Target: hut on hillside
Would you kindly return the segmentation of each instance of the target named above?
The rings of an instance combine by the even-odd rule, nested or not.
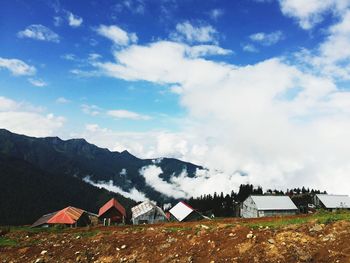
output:
[[[33,224],[31,227],[48,227],[54,225],[62,225],[72,227],[81,227],[91,225],[94,221],[97,222],[97,215],[75,207],[70,206],[61,210],[51,213],[44,215],[35,222]]]
[[[318,208],[322,208],[331,211],[335,211],[341,209],[350,209],[350,197],[347,195],[336,195],[320,194],[316,194],[314,197],[314,205]]]
[[[252,218],[274,216],[291,215],[295,215],[298,211],[298,209],[290,198],[289,196],[269,196],[263,195],[257,196],[251,195],[241,204],[240,215],[244,218]]]
[[[131,208],[132,214],[132,220],[133,224],[150,224],[167,221],[167,218],[164,212],[161,208],[157,206],[153,203],[149,201],[145,201],[140,204]]]
[[[104,205],[99,209],[99,213],[98,216],[100,221],[102,221],[105,226],[108,226],[112,224],[116,224],[125,223],[126,217],[126,211],[124,207],[114,198],[110,200]]]
[[[199,220],[204,218],[202,214],[201,214],[183,201],[181,201],[178,203],[173,207],[169,210],[170,216],[170,220],[175,220],[180,222],[191,221]]]

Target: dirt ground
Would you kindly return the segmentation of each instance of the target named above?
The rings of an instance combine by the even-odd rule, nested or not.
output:
[[[34,231],[23,229],[12,230],[0,238],[15,241],[14,245],[0,246],[0,263],[19,262],[93,262],[97,263],[102,262],[199,262],[203,263],[230,262],[244,263],[263,262],[285,262],[350,263],[350,221],[346,220],[332,221],[324,224],[312,217],[296,217],[283,218],[269,218],[245,220],[232,218],[215,220],[181,223],[168,223],[153,225],[80,228],[55,231]],[[286,220],[292,223],[285,224]]]

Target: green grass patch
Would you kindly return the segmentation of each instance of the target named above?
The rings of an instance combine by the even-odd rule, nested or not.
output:
[[[80,236],[81,238],[85,238],[92,237],[98,234],[99,233],[101,232],[98,230],[94,230],[92,231],[87,231],[74,233],[74,234],[76,237]]]
[[[348,211],[341,211],[334,213],[321,211],[310,216],[291,218],[276,218],[276,219],[272,221],[268,221],[264,222],[264,221],[259,222],[249,223],[250,222],[243,224],[254,229],[261,228],[267,228],[265,227],[273,228],[277,228],[290,225],[299,225],[310,222],[311,221],[316,221],[321,224],[327,224],[338,221],[343,220],[350,221],[350,212]]]
[[[0,237],[0,247],[10,246],[10,247],[18,245],[16,244],[18,243],[14,240],[8,238]]]
[[[170,232],[176,232],[185,231],[189,231],[193,229],[190,227],[169,227],[165,229],[165,231]]]

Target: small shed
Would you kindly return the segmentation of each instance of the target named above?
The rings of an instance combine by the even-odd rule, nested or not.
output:
[[[166,215],[165,214],[163,210],[150,201],[145,201],[140,204],[131,208],[132,214],[132,220],[133,224],[150,224],[167,221]]]
[[[181,222],[192,221],[199,220],[204,218],[200,213],[184,202],[182,201],[181,201],[178,203],[173,207],[169,210],[170,216],[170,220],[175,220]]]
[[[268,196],[264,195],[256,196],[250,195],[241,205],[241,209],[240,213],[241,217],[246,218],[252,218],[273,216],[292,215],[296,214],[298,211],[298,209],[289,196]]]
[[[35,222],[32,226],[33,227],[47,227],[53,225],[63,225],[73,227],[80,227],[90,225],[93,218],[97,218],[97,215],[95,215],[84,210],[74,207],[70,206],[61,210],[48,214],[44,215]]]
[[[335,211],[341,209],[350,209],[350,197],[347,195],[336,195],[320,194],[316,194],[314,197],[314,204],[317,208],[321,208],[326,209],[331,211]]]
[[[98,216],[101,222],[102,220],[104,225],[108,225],[121,223],[125,223],[126,215],[126,211],[124,207],[114,198],[112,198],[104,205],[99,209],[99,213]]]

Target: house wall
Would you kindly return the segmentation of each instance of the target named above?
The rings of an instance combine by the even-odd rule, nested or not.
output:
[[[242,204],[240,214],[241,217],[246,218],[253,218],[258,217],[258,211],[256,206],[252,198],[250,197],[248,197]]]
[[[142,223],[151,224],[166,221],[166,219],[164,216],[157,212],[158,211],[154,208],[148,212],[137,217],[132,219],[134,225],[135,224],[144,224]]]
[[[281,216],[290,215],[294,215],[298,212],[295,210],[267,210],[263,211],[259,210],[258,213],[259,217],[266,217]]]

